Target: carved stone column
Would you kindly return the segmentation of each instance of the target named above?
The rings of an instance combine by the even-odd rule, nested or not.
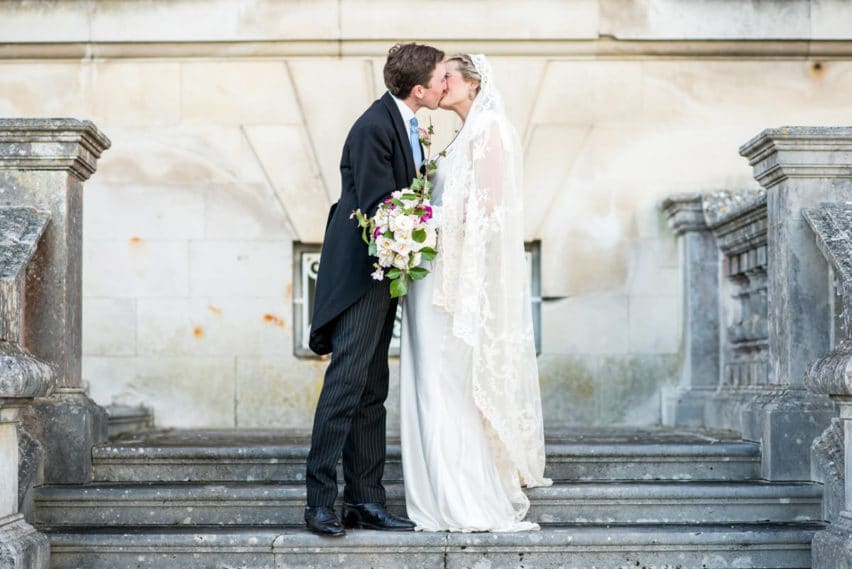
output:
[[[51,396],[37,399],[24,417],[25,428],[45,447],[45,480],[57,483],[77,483],[91,480],[91,446],[106,438],[106,413],[83,393],[81,385],[82,211],[83,182],[93,174],[102,151],[109,147],[109,141],[92,123],[68,119],[1,119],[0,124],[0,206],[32,207],[50,213],[50,222],[28,270],[22,346],[39,359],[51,365],[56,373],[58,387]]]
[[[741,147],[740,152],[753,167],[754,177],[767,191],[768,230],[767,235],[767,310],[769,326],[768,349],[768,380],[772,388],[772,396],[755,401],[748,411],[755,419],[755,428],[761,432],[763,476],[773,480],[800,480],[810,478],[809,452],[812,441],[825,430],[836,413],[834,404],[824,395],[816,394],[805,389],[804,380],[807,365],[829,351],[831,323],[828,264],[820,254],[802,215],[803,209],[815,207],[818,203],[846,200],[852,191],[852,128],[786,127],[766,130]]]
[[[663,202],[662,207],[670,227],[677,237],[683,293],[683,317],[680,383],[676,391],[664,401],[664,423],[673,426],[704,426],[705,403],[715,394],[719,382],[718,259],[715,241],[706,224],[700,194],[683,194],[669,197]]]
[[[836,423],[826,431],[813,447],[814,457],[822,471],[819,476],[825,484],[824,510],[831,525],[828,530],[817,534],[813,543],[813,568],[824,569],[852,566],[852,442],[852,202],[825,205],[804,211],[804,216],[816,236],[816,243],[832,267],[840,303],[834,309],[841,321],[839,336],[835,338],[833,350],[809,367],[805,381],[808,388],[814,392],[828,395],[837,402],[840,408],[839,429],[843,436],[838,437]]]

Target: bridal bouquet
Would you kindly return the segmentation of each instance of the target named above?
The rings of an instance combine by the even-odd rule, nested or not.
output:
[[[374,216],[368,217],[359,209],[354,211],[350,217],[357,218],[358,225],[362,230],[362,237],[369,248],[369,255],[379,258],[373,265],[375,270],[371,275],[373,279],[380,281],[386,278],[390,281],[389,289],[391,298],[403,297],[408,291],[407,282],[423,279],[430,272],[420,264],[424,261],[432,261],[436,256],[436,230],[430,198],[431,183],[428,178],[437,170],[435,161],[430,159],[431,136],[434,132],[431,123],[427,129],[420,130],[420,142],[427,150],[424,167],[412,181],[409,187],[395,191],[380,204]]]

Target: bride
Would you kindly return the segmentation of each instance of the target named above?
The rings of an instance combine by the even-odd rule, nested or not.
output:
[[[407,510],[420,531],[517,531],[539,529],[537,524],[523,520],[530,506],[522,487],[546,486],[552,482],[544,477],[545,456],[542,415],[523,239],[521,147],[517,134],[506,117],[488,62],[483,55],[458,55],[447,60],[447,90],[440,107],[456,112],[464,124],[438,165],[432,197],[439,226],[438,255],[427,278],[413,283],[404,302],[401,354],[401,438]]]

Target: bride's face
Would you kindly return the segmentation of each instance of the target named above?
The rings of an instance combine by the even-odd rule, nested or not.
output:
[[[470,93],[476,94],[476,83],[468,81],[463,77],[459,70],[459,63],[456,61],[449,61],[446,65],[446,71],[447,91],[440,103],[440,107],[444,109],[452,109],[459,104],[472,99]]]

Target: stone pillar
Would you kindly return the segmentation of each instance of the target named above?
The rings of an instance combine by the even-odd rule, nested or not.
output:
[[[683,318],[680,381],[677,390],[664,401],[663,417],[665,425],[676,426],[704,426],[705,405],[715,392],[719,383],[719,316],[718,293],[718,259],[716,243],[704,217],[701,194],[683,194],[669,197],[663,202],[662,207],[670,227],[677,237],[681,274],[683,305]]]
[[[806,366],[829,351],[831,323],[828,264],[820,254],[802,215],[803,210],[825,202],[846,200],[852,191],[852,128],[784,127],[764,131],[740,148],[740,154],[748,159],[753,168],[755,179],[766,189],[768,223],[767,244],[768,260],[767,303],[769,328],[768,349],[768,380],[773,389],[771,397],[755,401],[750,410],[762,432],[763,476],[773,480],[801,480],[810,478],[809,452],[812,441],[825,430],[836,413],[834,404],[824,395],[816,394],[805,389],[804,381]]]
[[[1,119],[0,124],[0,206],[30,207],[50,213],[50,222],[27,272],[26,295],[22,346],[39,359],[49,364],[56,372],[57,388],[52,395],[36,399],[24,418],[24,426],[45,448],[45,480],[57,483],[79,483],[91,480],[91,446],[106,439],[106,413],[83,393],[81,375],[82,225],[82,201],[83,183],[95,172],[97,159],[111,143],[91,122],[69,119]]]

